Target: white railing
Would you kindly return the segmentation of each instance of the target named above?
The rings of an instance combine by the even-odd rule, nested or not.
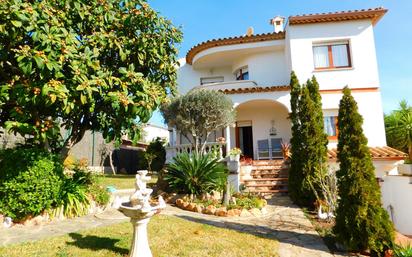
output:
[[[200,89],[219,90],[228,90],[242,88],[252,88],[257,87],[257,83],[255,81],[249,80],[235,80],[237,81],[232,81],[222,82],[212,83],[196,86],[195,89]]]
[[[177,154],[185,152],[190,153],[194,152],[194,148],[192,144],[181,144],[179,145],[166,147],[166,163],[170,163],[171,161]],[[205,152],[210,152],[214,150],[218,151],[218,156],[221,160],[224,156],[224,151],[226,144],[227,143],[211,142],[207,142],[205,148]]]

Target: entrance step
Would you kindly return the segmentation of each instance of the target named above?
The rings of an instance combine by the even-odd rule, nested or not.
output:
[[[253,162],[251,170],[250,175],[243,177],[242,182],[245,186],[248,192],[256,193],[261,195],[268,196],[276,194],[284,194],[288,192],[288,177],[289,165],[282,160],[258,160]]]

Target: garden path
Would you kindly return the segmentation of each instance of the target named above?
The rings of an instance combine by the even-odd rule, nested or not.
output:
[[[277,240],[279,242],[278,253],[279,257],[291,257],[295,256],[316,257],[328,257],[339,256],[331,254],[326,246],[300,208],[292,204],[288,197],[274,197],[268,201],[267,214],[260,217],[220,217],[185,211],[169,205],[162,213],[164,215],[171,215],[192,221],[235,230]],[[82,217],[68,220],[56,221],[40,226],[15,226],[8,229],[0,228],[0,246],[30,241],[34,241],[96,227],[106,226],[127,221],[128,219],[114,209],[109,209],[101,214]]]

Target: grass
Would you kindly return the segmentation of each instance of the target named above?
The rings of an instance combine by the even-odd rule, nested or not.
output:
[[[135,184],[135,175],[122,175],[118,174],[120,175],[108,175],[100,176],[98,180],[98,183],[105,188],[108,186],[113,186],[117,189],[128,189],[133,188],[135,187],[134,182]],[[157,182],[157,175],[151,175],[151,179],[148,183],[149,188]]]
[[[205,256],[209,257],[220,256],[228,257],[257,256],[277,256],[277,241],[272,239],[264,238],[249,234],[189,221],[179,218],[161,215],[154,216],[149,224],[149,241],[153,256],[160,257],[166,256],[171,257],[177,256],[182,257],[187,257],[192,256],[201,257]],[[0,257],[17,257],[34,256],[49,257],[53,256],[66,257],[96,257],[103,256],[107,257],[118,256],[127,256],[131,241],[132,228],[129,222],[120,224],[73,233],[63,236],[51,238],[46,240],[9,246],[4,248],[0,248]]]

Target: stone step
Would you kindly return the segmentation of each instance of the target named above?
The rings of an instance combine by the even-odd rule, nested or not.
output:
[[[288,190],[286,189],[277,189],[273,190],[250,190],[249,192],[253,193],[262,194],[269,194],[284,193],[288,193]]]
[[[285,166],[252,166],[252,170],[256,171],[265,170],[288,170],[289,168]]]
[[[283,164],[284,162],[283,158],[282,160],[254,160],[252,163],[252,165],[276,165]]]
[[[264,178],[248,179],[244,180],[244,182],[248,182],[261,181],[286,181],[289,179],[286,177],[278,177],[274,178]]]

